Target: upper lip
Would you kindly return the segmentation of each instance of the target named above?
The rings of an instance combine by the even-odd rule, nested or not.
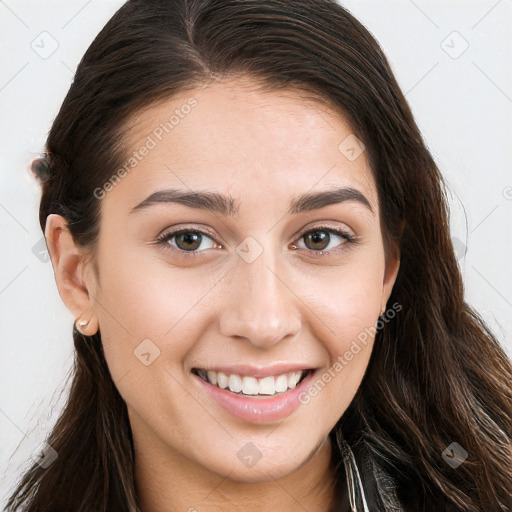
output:
[[[257,378],[261,378],[269,376],[275,376],[292,372],[312,370],[314,369],[311,365],[302,363],[280,363],[269,366],[257,366],[246,364],[219,365],[206,367],[195,366],[193,369],[199,370],[221,372],[227,375],[235,374],[243,376],[249,376]]]

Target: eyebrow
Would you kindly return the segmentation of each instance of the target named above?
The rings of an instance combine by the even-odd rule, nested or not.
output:
[[[151,206],[166,203],[178,203],[190,207],[204,210],[230,217],[238,215],[240,206],[231,196],[209,191],[195,191],[175,189],[169,189],[155,192],[132,209],[131,213],[146,209]],[[370,212],[374,213],[373,209],[366,197],[359,191],[353,188],[339,188],[323,191],[306,193],[292,200],[287,213],[292,215],[319,209],[334,204],[346,202],[356,202],[365,206]]]

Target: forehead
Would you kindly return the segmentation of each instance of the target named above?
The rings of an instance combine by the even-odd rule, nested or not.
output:
[[[378,204],[374,181],[364,150],[358,157],[361,147],[357,145],[357,139],[347,120],[338,112],[304,92],[292,89],[273,91],[264,90],[251,80],[240,78],[188,90],[135,114],[127,124],[128,131],[125,138],[127,163],[130,158],[139,158],[120,188],[128,189],[128,182],[136,196],[153,192],[164,185],[227,191],[242,198],[241,202],[261,203],[262,198],[297,195],[313,189],[336,185],[361,189],[374,206]],[[347,147],[355,145],[355,153],[347,153]]]

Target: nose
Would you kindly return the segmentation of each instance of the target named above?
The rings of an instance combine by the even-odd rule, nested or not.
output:
[[[275,258],[266,249],[255,261],[248,263],[242,260],[237,261],[236,266],[226,278],[225,286],[227,298],[220,319],[220,328],[222,336],[244,338],[254,345],[260,348],[269,348],[278,343],[286,337],[292,337],[298,333],[301,325],[300,312],[297,303],[298,299],[285,278],[285,272],[278,266]]]

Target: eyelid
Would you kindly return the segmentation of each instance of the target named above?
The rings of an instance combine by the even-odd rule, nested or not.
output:
[[[189,232],[198,233],[204,236],[205,235],[221,248],[223,247],[223,244],[217,242],[216,236],[206,228],[202,227],[198,228],[199,227],[187,226],[186,225],[174,229],[170,228],[165,229],[162,233],[158,235],[154,243],[157,244],[165,245],[175,252],[179,252],[179,255],[191,256],[198,255],[206,251],[185,251],[172,246],[168,242],[168,240],[172,239],[184,232]]]
[[[347,227],[347,228],[340,226],[332,226],[325,224],[316,224],[314,225],[303,229],[305,230],[300,231],[298,236],[299,238],[312,231],[321,231],[323,230],[336,233],[336,232],[340,232],[348,235],[353,238],[356,238],[351,229]]]
[[[298,248],[301,250],[305,251],[310,255],[314,257],[319,257],[333,255],[342,251],[358,243],[359,239],[356,235],[349,232],[350,231],[343,228],[324,225],[317,225],[307,228],[298,235],[297,239],[300,240],[306,235],[311,232],[324,231],[344,239],[344,242],[339,245],[334,249],[326,250],[315,250]],[[294,242],[294,247],[296,247]]]

